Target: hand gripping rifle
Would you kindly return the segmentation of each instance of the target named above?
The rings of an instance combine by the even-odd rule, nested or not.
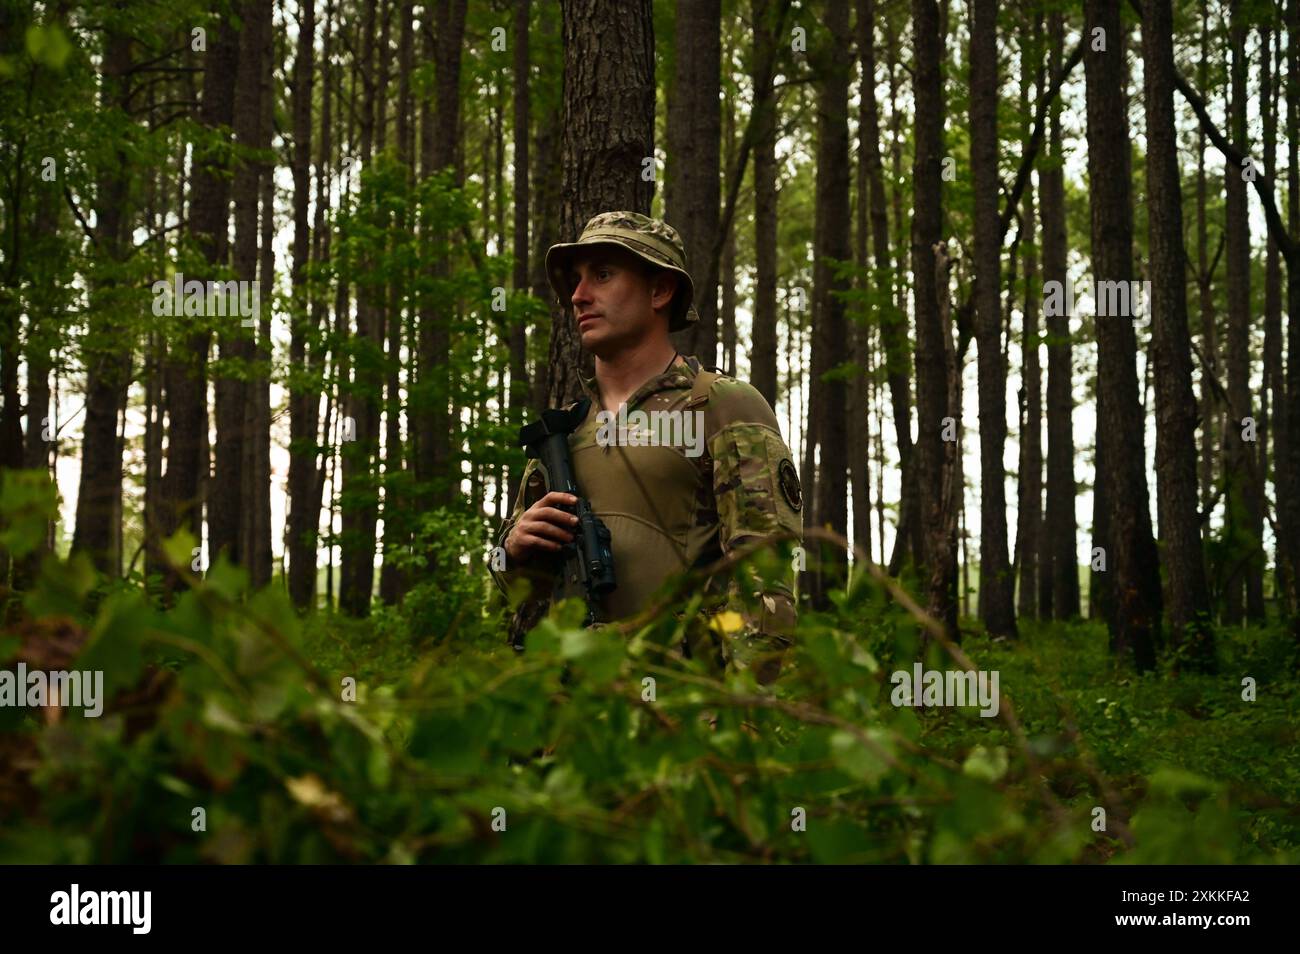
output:
[[[585,398],[570,410],[546,409],[539,420],[520,429],[519,443],[530,459],[537,459],[544,478],[547,492],[556,491],[577,496],[576,506],[559,508],[578,516],[579,522],[574,541],[564,547],[562,554],[568,583],[581,583],[585,592],[587,615],[583,625],[590,626],[596,619],[595,607],[597,598],[613,591],[616,586],[610,531],[592,509],[589,502],[581,493],[574,478],[568,442],[569,435],[585,421],[590,407],[590,398]],[[515,648],[521,649],[522,632],[516,638]]]

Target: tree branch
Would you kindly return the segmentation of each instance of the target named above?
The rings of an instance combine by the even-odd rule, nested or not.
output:
[[[1018,215],[1019,205],[1044,135],[1048,110],[1057,96],[1066,79],[1082,59],[1084,50],[1082,40],[1072,52],[1046,92],[1037,104],[1033,129],[1005,207],[999,218],[1000,233],[1004,238],[1014,215]]]
[[[1229,166],[1241,170],[1249,164],[1255,172],[1252,182],[1263,206],[1268,229],[1286,261],[1288,268],[1300,268],[1300,249],[1284,227],[1275,203],[1272,179],[1257,166],[1249,155],[1227,140],[1214,124],[1203,100],[1176,68],[1173,72],[1174,84],[1195,113],[1205,134],[1225,157]],[[1140,0],[1129,0],[1140,17],[1144,16]]]
[[[703,288],[714,288],[717,284],[723,248],[732,223],[742,180],[757,133],[757,120],[763,108],[759,103],[764,103],[768,109],[776,106],[768,98],[775,93],[774,79],[777,51],[781,47],[780,38],[792,0],[783,0],[778,11],[772,37],[773,42],[764,45],[765,61],[759,64],[760,83],[756,87],[754,97],[756,108],[751,110],[743,131],[734,169],[728,170],[726,201],[711,251]]]
[[[64,184],[63,191],[67,203],[84,232],[93,244],[97,244],[96,235],[86,221],[77,205],[69,187]]]

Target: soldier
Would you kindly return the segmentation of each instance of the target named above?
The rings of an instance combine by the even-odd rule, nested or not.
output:
[[[547,277],[561,301],[572,306],[582,346],[594,356],[595,376],[582,382],[591,406],[584,423],[570,435],[569,444],[576,483],[610,531],[618,587],[597,605],[598,622],[622,621],[645,608],[663,583],[676,574],[712,564],[747,541],[784,532],[800,536],[802,500],[798,475],[771,406],[753,386],[702,368],[696,358],[679,355],[668,335],[698,320],[683,242],[669,225],[633,212],[607,212],[591,218],[577,242],[552,245],[546,256]],[[775,680],[793,631],[795,610],[787,583],[762,584],[755,573],[748,593],[709,584],[704,616],[719,622],[689,625],[685,652],[707,658],[716,669],[753,667],[760,683]],[[491,571],[504,592],[522,575],[555,598],[580,595],[563,577],[555,556],[572,538],[577,518],[560,508],[576,503],[575,497],[546,490],[534,459],[523,473],[520,495],[497,540],[506,553],[506,569]],[[534,597],[519,607],[514,624],[528,628],[545,612],[545,601]]]

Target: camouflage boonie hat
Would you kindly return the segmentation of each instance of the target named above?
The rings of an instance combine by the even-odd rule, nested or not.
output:
[[[622,246],[647,262],[677,273],[682,279],[674,296],[669,331],[680,331],[699,318],[693,303],[693,281],[687,270],[684,244],[676,230],[664,222],[635,212],[619,211],[598,214],[588,222],[577,242],[555,244],[548,250],[545,263],[549,282],[565,307],[569,307],[573,289],[569,285],[569,264],[577,249],[584,245],[613,244]]]

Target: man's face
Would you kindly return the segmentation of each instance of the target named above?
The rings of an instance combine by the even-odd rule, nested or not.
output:
[[[667,311],[675,288],[676,276],[670,272],[660,272],[652,278],[646,274],[646,266],[637,256],[616,246],[600,246],[576,255],[569,278],[573,291],[571,298],[574,316],[582,346],[597,356],[608,357],[655,334],[667,334]]]

